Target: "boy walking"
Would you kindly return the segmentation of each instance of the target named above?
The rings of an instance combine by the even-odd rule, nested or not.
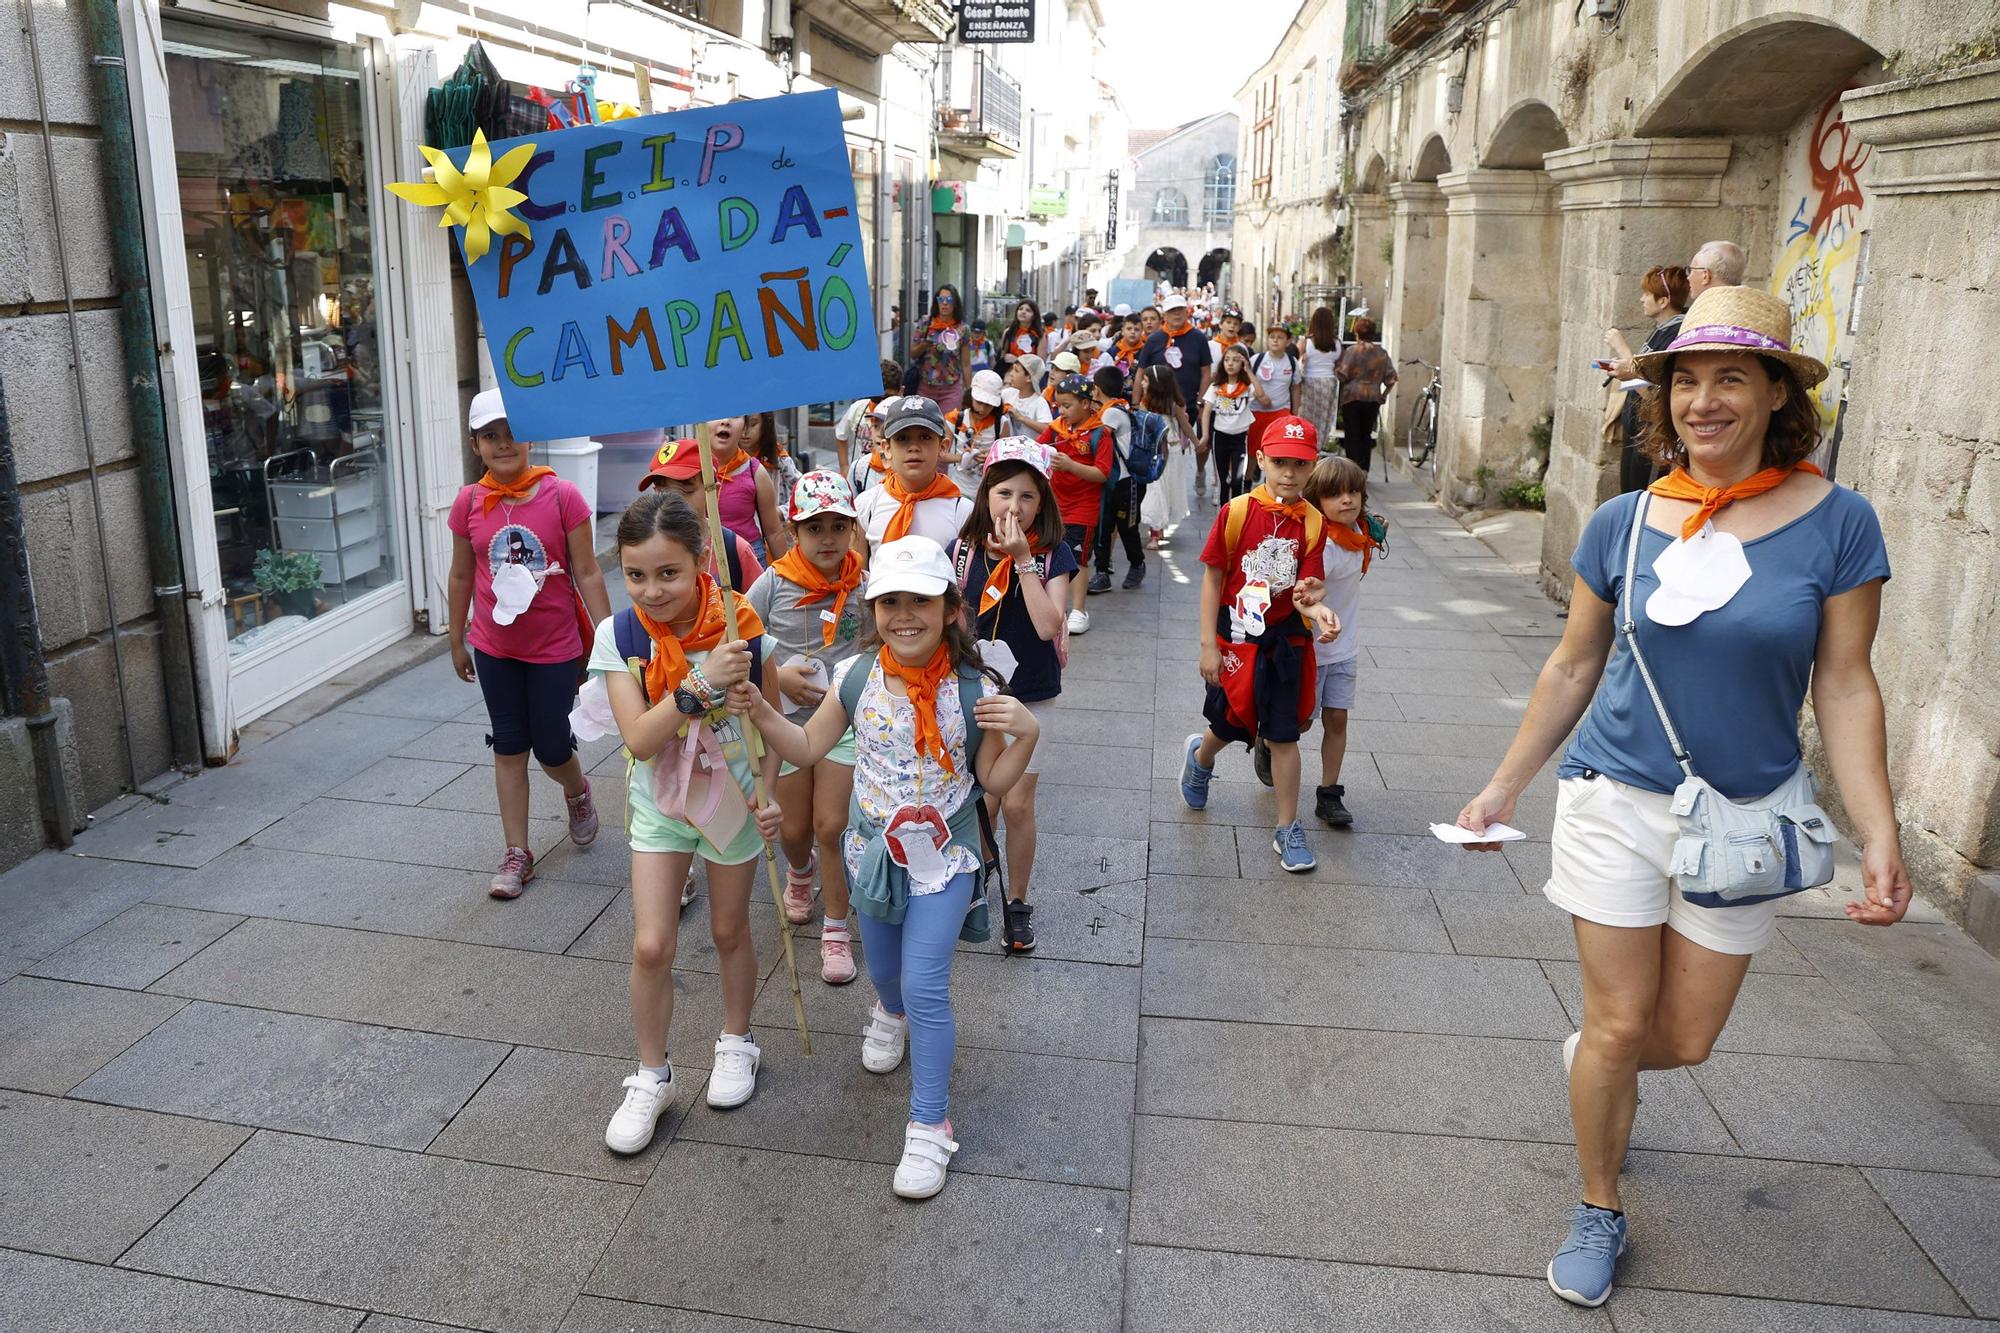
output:
[[[1313,425],[1293,415],[1274,419],[1261,441],[1262,484],[1220,510],[1200,556],[1205,569],[1197,631],[1207,728],[1187,738],[1181,780],[1182,795],[1192,810],[1205,807],[1215,759],[1226,744],[1265,740],[1271,752],[1276,821],[1272,845],[1285,871],[1302,874],[1316,867],[1297,814],[1300,778],[1299,737],[1317,699],[1312,642],[1331,642],[1341,630],[1337,617],[1317,596],[1324,574],[1325,518],[1302,495],[1317,455],[1317,436]],[[1294,587],[1303,580],[1314,581],[1294,596]]]

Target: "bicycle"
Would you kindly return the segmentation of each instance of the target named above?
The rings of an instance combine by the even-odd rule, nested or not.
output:
[[[1409,460],[1412,474],[1427,463],[1433,463],[1438,437],[1442,386],[1441,369],[1419,359],[1410,359],[1404,365],[1415,365],[1430,370],[1431,376],[1411,414],[1404,442],[1406,456]]]

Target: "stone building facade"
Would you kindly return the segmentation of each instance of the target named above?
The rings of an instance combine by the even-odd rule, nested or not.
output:
[[[1446,507],[1483,503],[1512,480],[1546,476],[1545,584],[1566,599],[1570,553],[1588,515],[1616,490],[1616,458],[1598,434],[1604,391],[1592,364],[1611,325],[1640,342],[1639,278],[1655,264],[1684,264],[1704,240],[1733,239],[1748,252],[1747,283],[1778,293],[1793,307],[1798,344],[1835,368],[1819,399],[1833,474],[1875,502],[1894,563],[1875,659],[1888,707],[1890,749],[1906,855],[1923,890],[1951,912],[1980,920],[2000,844],[2000,635],[1993,632],[2000,593],[2000,412],[1982,392],[1973,351],[2000,338],[2000,62],[1988,64],[2000,6],[1956,0],[1797,0],[1782,10],[1733,0],[1610,6],[1602,19],[1567,0],[1456,3],[1351,0],[1342,68],[1357,278],[1384,286],[1384,340],[1396,357],[1442,362],[1445,410],[1436,481]],[[1398,427],[1416,395],[1399,392]]]
[[[1127,247],[1118,277],[1176,284],[1215,283],[1218,292],[1229,292],[1232,225],[1240,179],[1239,118],[1232,112],[1221,112],[1163,131],[1138,131],[1133,134],[1132,172],[1121,210]]]

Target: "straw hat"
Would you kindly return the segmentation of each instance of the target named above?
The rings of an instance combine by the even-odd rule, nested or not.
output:
[[[1827,367],[1817,359],[1791,349],[1792,319],[1787,304],[1767,292],[1743,286],[1712,287],[1699,295],[1684,316],[1679,334],[1665,350],[1637,355],[1633,360],[1640,376],[1659,384],[1669,358],[1679,353],[1693,351],[1749,352],[1778,359],[1791,367],[1808,390],[1827,377]]]

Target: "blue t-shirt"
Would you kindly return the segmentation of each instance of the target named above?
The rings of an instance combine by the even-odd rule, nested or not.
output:
[[[976,617],[978,637],[1004,642],[1017,658],[1017,669],[1003,692],[1025,703],[1055,699],[1061,692],[1061,667],[1053,641],[1041,639],[1026,608],[1020,585],[1021,570],[1016,569],[1006,596],[990,612]],[[967,561],[963,583],[968,601],[975,609],[992,564],[983,548],[956,557]],[[1040,558],[1043,581],[1065,575],[1077,575],[1080,566],[1067,542],[1060,542]]]
[[[1682,626],[1657,625],[1645,613],[1646,599],[1659,584],[1651,566],[1673,538],[1649,526],[1641,533],[1631,606],[1641,649],[1696,772],[1730,799],[1750,800],[1765,796],[1786,780],[1801,760],[1797,718],[1809,683],[1825,600],[1891,574],[1877,515],[1862,496],[1837,485],[1812,510],[1767,535],[1743,543],[1752,576],[1727,604]],[[1627,645],[1619,634],[1588,712],[1557,771],[1567,778],[1591,769],[1645,790],[1670,794],[1683,778]],[[1600,600],[1620,604],[1628,539],[1642,492],[1632,492],[1603,503],[1590,519],[1571,560],[1576,573]]]

